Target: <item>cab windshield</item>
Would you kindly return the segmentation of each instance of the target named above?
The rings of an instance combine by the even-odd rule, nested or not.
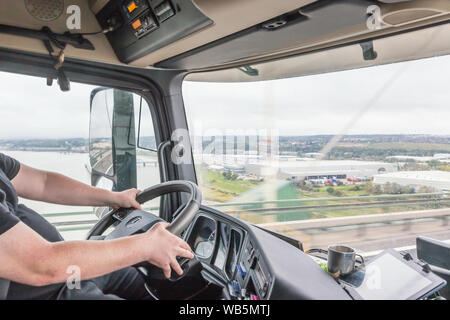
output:
[[[204,203],[238,218],[301,240],[306,248],[326,246],[333,242],[350,244],[368,253],[391,247],[402,248],[413,246],[417,235],[428,235],[441,240],[450,239],[448,224],[450,180],[450,113],[447,75],[450,68],[450,55],[322,74],[273,80],[229,83],[184,81],[183,91],[198,182],[204,194]],[[257,68],[247,67],[236,71],[246,73],[257,72]]]

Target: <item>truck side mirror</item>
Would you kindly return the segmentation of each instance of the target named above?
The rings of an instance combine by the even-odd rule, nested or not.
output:
[[[137,184],[136,169],[136,150],[135,135],[134,102],[133,93],[117,89],[103,88],[96,88],[91,92],[90,105],[89,150],[89,154],[91,170],[91,185],[119,191],[131,188],[135,188]]]

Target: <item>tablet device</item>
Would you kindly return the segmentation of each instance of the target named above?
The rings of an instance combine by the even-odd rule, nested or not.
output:
[[[405,256],[391,249],[387,249],[367,263],[364,272],[359,272],[358,281],[352,281],[351,278],[343,280],[352,287],[350,291],[351,295],[358,299],[371,300],[412,300],[425,298],[445,286],[446,281],[429,271],[428,272],[423,268],[423,264],[416,260],[412,259],[405,259]]]

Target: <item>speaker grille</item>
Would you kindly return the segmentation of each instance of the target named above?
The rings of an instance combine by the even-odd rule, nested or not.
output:
[[[31,15],[37,19],[43,21],[51,21],[57,19],[62,13],[64,9],[64,0],[25,0],[25,4],[26,8]]]

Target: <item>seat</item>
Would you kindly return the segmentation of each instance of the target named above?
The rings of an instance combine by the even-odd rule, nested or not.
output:
[[[417,257],[421,260],[429,264],[432,271],[437,275],[447,281],[446,286],[439,291],[440,295],[446,299],[450,299],[450,244],[441,241],[426,237],[417,237],[416,242],[417,253]]]
[[[1,279],[0,277],[0,300],[6,300],[10,283],[10,281],[5,279]]]

